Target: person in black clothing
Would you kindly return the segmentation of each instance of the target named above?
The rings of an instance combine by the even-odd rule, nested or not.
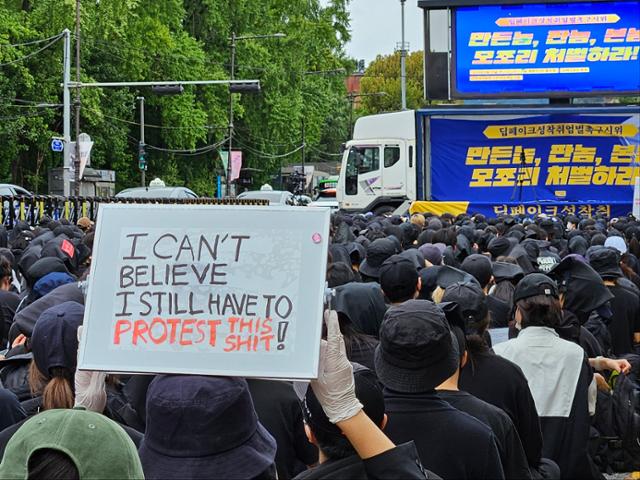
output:
[[[302,414],[297,397],[292,385],[288,382],[254,379],[248,379],[247,382],[259,421],[276,440],[277,446],[275,461],[279,480],[288,480],[306,470],[308,466],[316,464],[318,460],[318,452],[316,447],[307,441]]]
[[[640,344],[640,296],[634,284],[630,282],[627,286],[622,283],[624,275],[620,266],[620,256],[617,250],[609,247],[602,247],[591,252],[589,256],[590,264],[603,280],[606,286],[613,297],[610,303],[612,314],[608,327],[611,338],[611,345],[613,354],[619,356],[634,353],[634,344]]]
[[[494,435],[486,425],[469,415],[453,408],[438,396],[435,388],[452,375],[458,367],[458,354],[457,347],[442,310],[432,303],[424,300],[410,300],[388,310],[380,331],[380,344],[375,352],[376,371],[384,388],[386,409],[389,420],[386,431],[391,439],[396,442],[415,441],[422,463],[438,475],[447,478],[489,479],[505,478]]]
[[[20,297],[15,293],[10,291],[12,284],[12,267],[9,261],[4,256],[0,256],[0,345],[0,350],[4,349],[7,345],[8,341],[8,333],[14,318],[16,310],[20,302]]]
[[[385,261],[380,269],[380,285],[386,297],[393,306],[404,302],[408,300],[417,298],[421,289],[421,280],[415,264],[409,259],[401,255],[394,255]]]
[[[362,461],[340,429],[329,421],[311,388],[309,388],[301,402],[302,410],[304,417],[306,435],[311,443],[317,446],[320,452],[319,465],[297,475],[296,480],[342,479],[347,478],[357,480],[367,478]],[[363,406],[363,410],[371,420],[383,430],[386,422],[384,399],[381,389],[373,372],[354,363],[355,394]]]
[[[504,472],[507,479],[528,479],[532,478],[527,459],[518,434],[509,416],[499,408],[481,400],[466,392],[459,390],[458,384],[460,373],[460,367],[450,378],[437,387],[438,396],[455,408],[470,415],[484,423],[493,431],[500,454]],[[459,349],[462,353],[460,361],[462,366],[466,363],[468,355],[466,351],[464,333],[457,327],[453,328],[457,339]]]
[[[486,301],[490,316],[490,328],[506,328],[510,319],[511,311],[511,306],[506,302],[494,296],[488,296],[489,290],[493,281],[492,264],[488,257],[480,254],[474,254],[466,258],[462,263],[460,269],[474,276],[487,296]]]
[[[470,414],[490,427],[496,436],[496,440],[506,478],[531,478],[527,460],[522,445],[512,421],[506,413],[500,409],[475,397],[467,392],[459,391],[460,365],[453,375],[437,388],[440,397],[446,400],[456,408]],[[446,288],[442,300],[447,312],[447,318],[452,326],[460,353],[460,361],[462,366],[466,363],[469,355],[466,351],[467,337],[470,343],[484,343],[483,335],[489,323],[489,313],[485,294],[475,283],[455,283]],[[455,310],[449,308],[452,304],[456,306]]]
[[[523,448],[532,478],[560,478],[559,468],[554,462],[542,458],[542,433],[536,407],[526,379],[518,366],[507,360],[494,354],[485,342],[485,335],[488,324],[486,317],[486,307],[481,304],[480,292],[473,293],[477,289],[470,285],[457,283],[446,288],[442,300],[459,304],[461,312],[466,319],[464,323],[465,334],[464,347],[467,360],[462,367],[458,383],[460,389],[487,403],[499,408],[509,416],[514,425]]]

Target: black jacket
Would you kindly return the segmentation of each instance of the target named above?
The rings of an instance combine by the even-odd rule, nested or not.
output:
[[[279,480],[287,480],[306,470],[307,466],[318,462],[318,453],[316,447],[308,442],[304,429],[302,413],[299,402],[292,385],[289,382],[249,379],[248,383],[255,409],[262,424],[277,442],[277,451],[275,461]]]
[[[424,469],[421,464],[414,444],[409,442],[384,453],[366,460],[362,460],[356,455],[338,460],[330,460],[314,468],[301,473],[294,479],[299,480],[328,480],[333,479],[340,480],[347,479],[352,480],[405,479],[409,480],[416,479],[441,479],[437,475]]]
[[[537,467],[541,461],[542,453],[542,433],[539,419],[534,401],[525,376],[520,368],[512,362],[489,351],[483,354],[477,354],[462,368],[459,384],[460,389],[466,391],[479,398],[503,410],[509,415],[517,430],[530,466]]]
[[[405,394],[384,389],[385,403],[388,422],[385,431],[391,440],[397,444],[413,440],[416,445],[420,458],[425,467],[446,479],[502,479],[504,475],[494,434],[486,425],[471,416],[452,407],[438,396],[435,391],[416,394]]]
[[[494,433],[506,479],[530,479],[531,475],[526,456],[519,437],[511,419],[504,411],[463,391],[438,390],[438,395],[453,407],[474,417],[489,427]]]

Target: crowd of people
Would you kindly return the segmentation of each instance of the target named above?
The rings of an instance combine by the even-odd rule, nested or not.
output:
[[[326,280],[334,292],[326,311],[318,378],[308,383],[193,375],[117,375],[76,369],[94,235],[92,221],[83,217],[74,225],[65,220],[42,219],[36,228],[19,221],[11,231],[0,228],[0,478],[61,479],[99,478],[354,479],[400,478],[489,479],[601,479],[606,471],[640,469],[640,222],[633,218],[525,217],[416,214],[404,217],[338,213],[332,217]]]

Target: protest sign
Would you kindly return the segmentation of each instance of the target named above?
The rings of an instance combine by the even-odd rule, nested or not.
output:
[[[329,230],[329,210],[279,207],[164,205],[102,205],[98,217],[79,360],[79,369],[121,372],[177,373],[301,379],[317,377]]]

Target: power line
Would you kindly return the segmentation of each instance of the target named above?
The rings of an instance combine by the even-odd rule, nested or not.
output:
[[[156,125],[145,123],[145,128],[163,129],[170,130],[189,130],[195,127],[174,127],[168,126]],[[137,122],[124,119],[104,114],[103,115],[104,117],[131,125],[140,126],[141,124]],[[203,125],[194,128],[203,128],[209,130],[227,130],[228,126]]]
[[[16,47],[32,45],[46,42],[53,39],[57,39],[63,35],[59,34],[48,38],[21,43],[13,44],[0,44],[0,48],[11,47]]]
[[[37,55],[50,47],[54,44],[61,38],[63,37],[63,34],[60,34],[52,41],[43,47],[29,54],[9,62],[4,63],[0,64],[0,67],[2,67],[18,63],[26,60]]]
[[[245,149],[251,153],[261,156],[265,158],[274,159],[287,157],[294,154],[303,149],[306,145],[300,145],[295,149],[291,151],[284,154],[277,155],[259,151],[239,141],[237,143],[241,145]]]
[[[182,154],[186,156],[191,155],[197,155],[211,151],[216,149],[228,141],[228,138],[224,140],[214,144],[201,147],[194,149],[186,149],[182,150],[178,149],[168,149],[154,146],[149,144],[145,145],[147,148],[165,153]]]

